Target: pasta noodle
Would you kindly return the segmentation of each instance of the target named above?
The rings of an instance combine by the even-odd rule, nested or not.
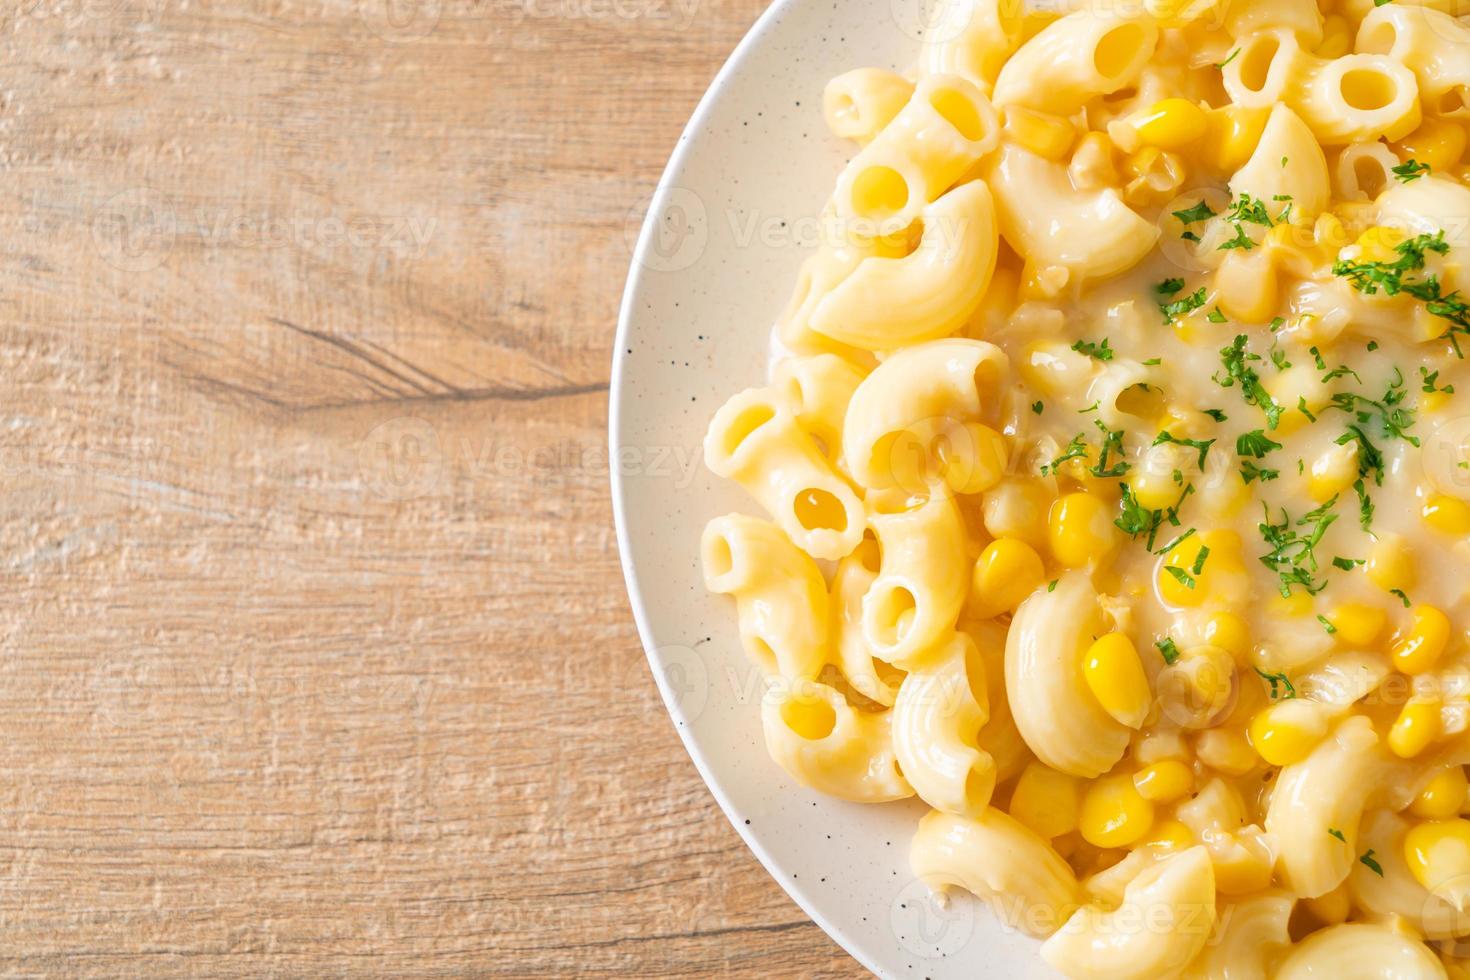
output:
[[[738,393],[714,414],[703,447],[710,470],[741,485],[769,519],[728,513],[708,522],[699,554],[708,590],[733,601],[741,647],[765,683],[760,722],[777,777],[848,801],[923,806],[908,854],[913,874],[936,892],[967,891],[1008,927],[1040,939],[1039,957],[1067,977],[1103,980],[1288,980],[1470,976],[1470,731],[1470,464],[1464,420],[1470,413],[1470,19],[1461,0],[1152,0],[1125,11],[1067,2],[1038,11],[1001,0],[942,0],[908,74],[862,66],[831,79],[821,103],[830,134],[856,145],[819,217],[831,233],[804,263],[776,327],[769,381]]]

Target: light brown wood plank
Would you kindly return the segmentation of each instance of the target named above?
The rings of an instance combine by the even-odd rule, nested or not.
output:
[[[624,232],[708,80],[762,7],[758,0],[699,1],[688,18],[594,16],[586,4],[539,4],[423,0],[395,32],[380,0],[25,0],[2,15],[0,111],[0,475],[0,745],[0,973],[67,976],[856,975],[859,971],[771,882],[718,812],[660,708],[626,609],[607,494],[605,401],[616,306],[629,255]]]

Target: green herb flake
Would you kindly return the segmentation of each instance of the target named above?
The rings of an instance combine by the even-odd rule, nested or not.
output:
[[[1185,315],[1204,306],[1207,294],[1205,287],[1200,287],[1194,292],[1184,298],[1167,303],[1160,303],[1159,307],[1164,317],[1164,322],[1168,323],[1177,317]]]
[[[1100,361],[1109,361],[1113,360],[1115,352],[1109,348],[1109,338],[1104,338],[1100,344],[1079,340],[1072,345],[1071,349]]]
[[[1431,172],[1431,166],[1420,163],[1416,160],[1410,159],[1401,165],[1391,168],[1396,179],[1407,184]]]
[[[1204,468],[1208,452],[1216,439],[1206,440],[1182,439],[1175,437],[1166,430],[1160,432],[1152,443],[1154,447],[1162,444],[1175,444],[1189,447],[1198,451],[1198,466],[1200,470]]]
[[[1257,667],[1253,667],[1254,671],[1264,680],[1270,684],[1269,695],[1272,700],[1283,699],[1295,699],[1297,694],[1292,683],[1285,673],[1268,673]]]
[[[1192,590],[1196,588],[1197,584],[1196,579],[1192,576],[1185,569],[1175,566],[1170,566],[1166,565],[1163,570],[1168,573],[1179,582],[1186,587]]]
[[[1283,448],[1282,444],[1273,440],[1267,436],[1263,430],[1257,429],[1243,434],[1238,437],[1236,443],[1236,452],[1239,456],[1257,459],[1263,459],[1269,452]]]

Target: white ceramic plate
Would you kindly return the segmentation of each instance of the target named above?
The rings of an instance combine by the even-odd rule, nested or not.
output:
[[[701,464],[700,444],[711,413],[738,389],[763,383],[769,332],[818,233],[815,219],[850,149],[827,133],[821,115],[821,89],[831,76],[860,65],[903,69],[915,60],[922,11],[917,0],[777,0],[747,35],[712,84],[680,139],[642,226],[621,311],[612,377],[610,431],[613,499],[623,566],[638,628],[667,707],[693,760],[732,823],[772,875],[813,919],[865,966],[884,977],[1051,977],[1037,958],[1035,944],[965,897],[939,909],[908,869],[907,850],[923,805],[912,802],[866,807],[820,796],[797,786],[767,757],[759,722],[761,677],[740,651],[732,602],[705,593],[698,561],[699,534],[709,518],[735,510],[758,515],[760,509],[733,484],[714,479]]]

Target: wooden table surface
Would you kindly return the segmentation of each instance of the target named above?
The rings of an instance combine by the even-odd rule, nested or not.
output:
[[[727,974],[852,976],[860,971],[768,878],[718,812],[662,711],[630,620],[616,553],[604,453],[610,353],[631,228],[696,100],[765,0],[15,0],[0,16],[0,233],[3,237],[0,544],[0,973],[78,976]]]

